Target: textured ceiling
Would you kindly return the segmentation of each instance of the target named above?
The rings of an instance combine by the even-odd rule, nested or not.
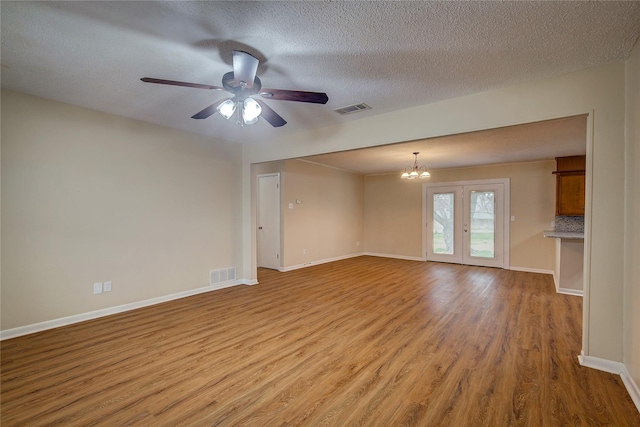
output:
[[[626,58],[640,34],[640,2],[319,2],[1,2],[1,81],[3,87],[102,111],[237,142],[276,139],[285,133],[319,127],[578,70]],[[327,105],[306,104],[272,100],[266,102],[289,122],[276,130],[263,121],[241,129],[217,115],[205,120],[194,120],[189,117],[227,94],[222,92],[141,83],[143,76],[219,85],[223,74],[231,70],[231,50],[244,49],[262,60],[258,73],[265,87],[326,92],[330,98]],[[363,101],[374,109],[343,117],[331,110]]]
[[[558,119],[448,136],[355,150],[305,157],[304,160],[366,175],[370,174],[401,173],[405,167],[413,165],[414,159],[413,152],[419,152],[419,164],[424,165],[430,170],[481,165],[509,163],[550,159],[564,156],[585,155],[586,149],[587,115]]]
[[[1,2],[1,81],[3,87],[102,111],[237,142],[276,139],[283,133],[315,128],[500,87],[557,75],[626,58],[640,33],[640,2],[63,2]],[[412,152],[420,150],[420,161],[432,169],[533,160],[585,153],[586,118],[580,117],[312,157],[307,160],[365,174],[397,172],[413,162]],[[138,79],[144,76],[220,85],[222,75],[231,70],[231,53],[234,48],[248,51],[261,60],[258,74],[265,87],[328,92],[329,102],[325,105],[272,101],[266,102],[289,122],[277,130],[263,121],[242,129],[216,115],[206,120],[194,120],[189,117],[227,94],[223,92],[144,84]],[[331,110],[360,102],[368,103],[374,109],[342,117]]]

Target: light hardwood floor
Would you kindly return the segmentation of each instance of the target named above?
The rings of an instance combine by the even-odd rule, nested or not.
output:
[[[618,376],[578,366],[577,356],[581,348],[581,298],[556,294],[550,276],[497,269],[368,257],[361,257],[284,273],[264,269],[259,272],[260,285],[235,287],[2,342],[1,350],[1,426],[76,425],[128,425],[277,426],[281,425],[388,426],[640,426],[640,417]]]

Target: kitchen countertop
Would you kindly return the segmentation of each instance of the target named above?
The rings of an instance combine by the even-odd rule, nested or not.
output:
[[[543,236],[549,238],[572,239],[584,239],[584,232],[570,232],[550,230],[543,230]]]

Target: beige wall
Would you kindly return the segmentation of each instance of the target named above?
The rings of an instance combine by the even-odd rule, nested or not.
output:
[[[364,198],[365,206],[364,228],[365,232],[365,253],[387,256],[394,256],[418,259],[422,259],[422,187],[420,182],[415,181],[409,182],[400,178],[398,173],[393,175],[373,175],[365,176],[365,194]]]
[[[2,330],[18,327],[199,288],[207,286],[209,269],[241,266],[239,187],[235,182],[240,178],[237,170],[241,163],[239,145],[222,145],[204,137],[13,92],[2,91],[1,145],[2,153],[2,303]],[[93,296],[92,283],[112,280],[113,291]]]
[[[511,214],[516,220],[510,224],[510,263],[512,267],[533,270],[543,270],[551,272],[555,269],[555,247],[553,239],[545,239],[542,235],[542,231],[551,227],[555,211],[555,179],[552,173],[555,169],[555,161],[534,162],[451,169],[431,170],[431,177],[425,180],[413,181],[409,182],[400,178],[399,174],[371,176],[365,177],[365,230],[366,252],[396,255],[419,258],[423,257],[422,250],[422,182],[436,183],[504,178],[510,178],[511,188]]]
[[[284,233],[284,249],[283,268],[287,268],[346,256],[362,252],[363,238],[363,176],[298,160],[287,160],[285,164],[285,181],[283,201]],[[294,209],[288,208],[291,203]]]
[[[281,162],[272,162],[254,165],[253,174],[281,172],[281,245],[282,263],[281,267],[285,270],[360,253],[363,247],[363,176],[298,160],[288,160]]]
[[[624,130],[625,93],[624,88],[624,63],[613,64],[510,87],[503,88],[353,121],[309,132],[282,135],[275,140],[259,144],[247,144],[243,146],[243,240],[244,255],[243,272],[246,278],[254,278],[257,270],[251,256],[255,251],[255,236],[251,233],[252,221],[250,167],[252,163],[365,147],[524,123],[588,113],[587,172],[591,179],[587,183],[587,210],[585,243],[586,261],[586,284],[583,348],[585,355],[622,362],[623,333],[622,329],[624,234],[624,151],[625,147]]]
[[[262,174],[284,173],[284,161],[277,161],[275,162],[260,163],[258,164],[252,165],[252,173],[256,176]]]
[[[626,174],[625,191],[626,202],[625,211],[625,252],[624,256],[625,264],[624,317],[624,363],[637,387],[640,387],[640,238],[640,83],[640,43],[636,43],[634,50],[626,65],[626,142],[625,165]]]

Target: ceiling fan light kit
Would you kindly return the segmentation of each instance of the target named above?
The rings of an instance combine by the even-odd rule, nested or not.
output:
[[[401,178],[406,179],[411,179],[426,178],[431,176],[424,165],[419,165],[417,159],[419,152],[414,152],[415,160],[413,166],[409,166],[405,168],[404,172],[402,173]]]
[[[275,89],[263,89],[260,79],[256,76],[259,60],[248,53],[241,51],[233,51],[233,71],[225,73],[222,79],[222,87],[216,86],[170,80],[142,77],[141,82],[188,87],[201,89],[226,91],[232,93],[234,97],[218,101],[192,116],[193,119],[206,119],[217,112],[228,121],[237,111],[237,122],[240,126],[257,123],[259,117],[263,118],[274,127],[281,127],[287,123],[283,118],[261,100],[251,98],[257,94],[266,99],[325,104],[329,101],[326,93]]]
[[[236,110],[236,101],[235,103],[232,99],[228,99],[223,102],[217,107],[217,111],[220,113],[223,118],[227,119],[227,120],[231,118]]]
[[[243,103],[243,107],[242,112],[243,120],[245,124],[252,124],[258,121],[258,117],[260,116],[262,109],[260,105],[252,98],[246,98]]]

